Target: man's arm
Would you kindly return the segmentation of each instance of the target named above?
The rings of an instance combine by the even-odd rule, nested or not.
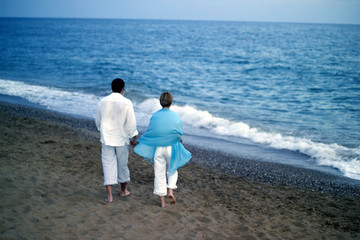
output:
[[[132,103],[131,103],[128,109],[126,114],[125,127],[126,132],[129,137],[132,138],[136,137],[138,134],[138,132],[136,126],[136,120],[134,112]]]
[[[100,109],[98,106],[98,108],[95,119],[95,123],[98,130],[100,130],[101,118]]]

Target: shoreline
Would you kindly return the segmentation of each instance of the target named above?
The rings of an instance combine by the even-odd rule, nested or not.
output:
[[[29,108],[22,106],[0,103],[0,158],[1,164],[0,173],[1,193],[0,210],[0,233],[1,239],[127,239],[280,239],[360,239],[360,203],[356,187],[337,178],[332,179],[328,176],[286,166],[282,169],[279,165],[266,164],[249,160],[241,160],[238,166],[230,167],[229,161],[239,161],[231,156],[187,146],[193,154],[193,159],[179,170],[178,188],[174,192],[178,202],[172,206],[167,198],[167,207],[160,209],[159,200],[153,193],[153,167],[130,150],[129,165],[131,180],[128,185],[131,193],[130,197],[120,198],[120,185],[114,186],[114,203],[104,204],[106,193],[103,183],[101,160],[101,145],[98,139],[98,134],[88,120],[82,120],[43,110]],[[226,158],[224,169],[228,168],[230,173],[236,167],[242,167],[248,176],[238,176],[211,169],[223,164],[218,158]],[[303,172],[290,181],[287,177],[299,172]],[[313,187],[304,185],[308,181]],[[216,166],[208,166],[211,162]],[[278,179],[286,179],[285,183]]]
[[[234,177],[238,177],[246,180],[250,182],[257,182],[270,185],[292,187],[297,189],[330,194],[339,197],[360,197],[360,181],[341,176],[310,169],[302,168],[286,164],[261,161],[243,158],[210,149],[201,148],[196,146],[188,145],[185,141],[184,146],[192,153],[193,157],[190,162],[204,168]],[[45,109],[11,103],[0,102],[0,112],[4,112],[10,115],[52,122],[70,127],[93,140],[99,141],[99,133],[92,119],[81,118]]]

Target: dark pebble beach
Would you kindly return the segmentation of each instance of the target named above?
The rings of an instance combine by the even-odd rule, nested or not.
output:
[[[196,165],[233,176],[242,178],[252,182],[259,182],[272,185],[293,187],[301,189],[306,189],[311,191],[331,193],[335,196],[349,196],[360,197],[360,181],[325,173],[319,171],[295,167],[289,165],[264,162],[248,159],[240,158],[232,155],[188,145],[184,143],[187,149],[192,153],[193,157],[192,163]],[[98,138],[98,133],[93,119],[87,119],[66,115],[45,109],[35,108],[0,102],[0,111],[12,115],[25,118],[31,118],[62,124],[80,130],[85,128],[89,132],[93,132],[89,136]]]

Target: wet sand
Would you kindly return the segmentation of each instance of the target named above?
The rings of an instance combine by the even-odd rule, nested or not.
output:
[[[312,171],[236,158],[218,153],[187,146],[193,154],[191,162],[179,170],[178,189],[174,191],[178,203],[171,205],[168,199],[165,209],[159,207],[159,198],[153,195],[153,167],[131,151],[129,162],[131,181],[128,186],[131,193],[130,197],[120,198],[120,186],[114,186],[114,203],[105,204],[106,193],[104,188],[101,164],[101,145],[98,140],[99,133],[95,130],[91,122],[41,110],[1,103],[0,108],[0,172],[1,189],[0,214],[1,218],[0,239],[360,239],[360,183]]]

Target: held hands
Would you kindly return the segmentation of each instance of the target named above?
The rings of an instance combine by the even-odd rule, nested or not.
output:
[[[139,136],[137,136],[133,137],[131,140],[130,138],[130,143],[133,148],[135,148],[138,143],[137,141],[138,137]],[[181,144],[183,141],[181,138],[180,140]]]
[[[138,136],[136,136],[134,137],[130,140],[130,142],[131,145],[134,149],[137,144],[138,144],[137,140]]]

